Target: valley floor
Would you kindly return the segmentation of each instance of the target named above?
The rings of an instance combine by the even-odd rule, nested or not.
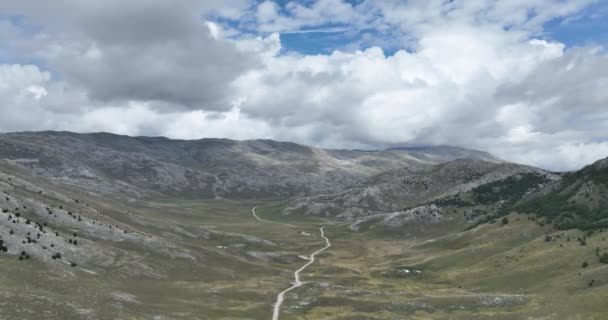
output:
[[[606,251],[608,247],[604,232],[587,235],[586,245],[582,246],[576,239],[585,235],[579,231],[559,231],[539,226],[522,215],[510,215],[508,224],[485,225],[467,231],[459,225],[443,236],[431,238],[406,238],[372,229],[362,232],[354,232],[344,225],[329,224],[323,218],[280,215],[283,203],[169,200],[146,203],[95,203],[95,199],[88,199],[109,217],[131,227],[130,231],[157,237],[174,252],[157,251],[131,242],[96,241],[101,249],[113,252],[106,261],[97,261],[74,268],[61,268],[36,259],[18,261],[14,255],[0,254],[0,319],[271,319],[276,294],[292,285],[294,271],[307,262],[300,256],[307,256],[326,245],[317,232],[322,224],[332,246],[316,256],[316,260],[300,274],[303,285],[286,293],[279,319],[606,319],[608,314],[608,266],[598,262],[595,250]],[[259,217],[264,220],[292,224],[296,227],[255,220],[250,211],[256,204]]]

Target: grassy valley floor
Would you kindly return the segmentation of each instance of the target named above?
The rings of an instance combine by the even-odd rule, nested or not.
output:
[[[270,319],[276,294],[291,285],[293,271],[307,262],[299,255],[307,255],[325,245],[318,232],[319,225],[328,224],[326,235],[332,240],[332,247],[318,256],[318,260],[302,273],[303,286],[287,293],[279,319],[606,319],[608,312],[608,266],[600,263],[597,253],[608,252],[608,232],[586,235],[579,231],[557,231],[528,220],[527,216],[512,214],[507,225],[496,223],[465,231],[465,226],[455,224],[451,231],[440,237],[401,238],[372,229],[358,233],[319,217],[280,216],[283,203],[182,200],[173,199],[144,203],[108,203],[87,199],[109,217],[131,227],[129,231],[158,236],[175,249],[175,255],[152,250],[127,242],[100,242],[102,247],[115,252],[108,261],[85,264],[65,272],[35,259],[20,262],[12,255],[0,254],[0,319]],[[258,215],[264,219],[292,224],[298,227],[256,221],[251,214],[252,206],[258,206]],[[586,246],[576,240],[586,236]]]

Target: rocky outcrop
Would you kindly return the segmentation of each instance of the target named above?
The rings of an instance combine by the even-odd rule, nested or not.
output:
[[[478,186],[519,174],[529,173],[550,174],[540,169],[527,166],[508,163],[497,163],[480,160],[460,159],[441,164],[413,169],[407,168],[389,171],[370,177],[361,185],[332,194],[315,195],[298,199],[292,202],[290,206],[284,210],[284,214],[295,214],[328,215],[351,221],[358,217],[377,213],[396,212],[428,202],[458,194],[467,192]]]

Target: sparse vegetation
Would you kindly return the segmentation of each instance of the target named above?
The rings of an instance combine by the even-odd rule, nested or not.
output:
[[[590,201],[589,197],[595,197],[587,191],[582,193],[584,199],[578,199],[577,195],[581,194],[580,191],[584,186],[588,187],[590,182],[594,184],[594,190],[608,190],[608,168],[602,168],[590,165],[577,172],[565,174],[561,182],[549,193],[530,200],[516,207],[517,210],[524,212],[534,213],[545,218],[550,222],[555,224],[559,229],[569,229],[576,228],[584,230],[597,229],[608,227],[608,201],[603,197],[597,197],[598,201]]]
[[[485,184],[473,189],[472,192],[475,202],[482,204],[490,204],[502,201],[509,203],[519,200],[525,195],[539,186],[548,182],[547,178],[543,175],[532,173],[527,173],[508,177],[505,179]]]
[[[439,206],[444,207],[453,206],[459,208],[466,207],[470,207],[474,206],[474,203],[464,200],[458,196],[452,196],[454,197],[440,198],[429,203],[431,204],[435,204]]]

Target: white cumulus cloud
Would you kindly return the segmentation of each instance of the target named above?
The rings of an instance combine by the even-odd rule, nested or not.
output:
[[[105,131],[134,135],[163,135],[175,138],[223,137],[236,139],[269,138],[334,148],[381,148],[412,144],[449,144],[486,150],[502,158],[558,170],[574,169],[608,155],[608,96],[608,55],[601,46],[570,48],[543,35],[543,24],[554,19],[577,16],[592,0],[480,1],[363,1],[353,4],[340,0],[317,0],[280,4],[274,1],[181,1],[176,5],[161,1],[60,1],[41,5],[33,0],[0,3],[0,15],[21,17],[19,21],[0,18],[0,35],[7,40],[0,44],[0,61],[13,60],[0,65],[0,131],[43,130]],[[282,33],[307,33],[317,30],[339,34],[364,34],[330,53],[304,54],[286,48],[282,41]]]

